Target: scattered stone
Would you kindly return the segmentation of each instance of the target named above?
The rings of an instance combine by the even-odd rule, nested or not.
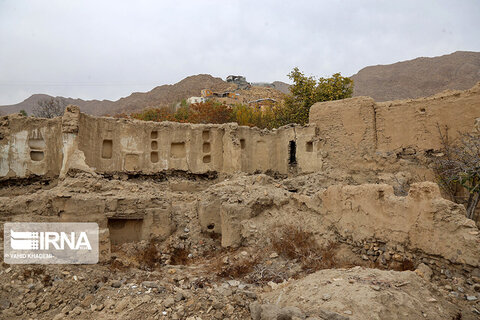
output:
[[[78,306],[76,307],[72,310],[72,313],[75,315],[80,315],[83,311],[84,310],[80,307]]]
[[[329,294],[323,294],[322,296],[322,300],[325,301],[329,301],[331,299],[331,295]]]
[[[231,280],[227,281],[228,284],[233,287],[238,287],[240,284],[241,283],[237,280]]]
[[[466,298],[466,300],[471,301],[476,301],[478,298],[475,296],[467,295]]]
[[[11,302],[7,299],[4,298],[0,299],[0,309],[4,310],[10,308],[11,304]]]
[[[147,288],[158,288],[158,283],[154,281],[144,281],[140,284],[143,284],[141,285]]]
[[[26,309],[33,310],[36,308],[36,304],[33,302],[28,302],[30,303],[27,303],[26,307],[28,308]]]
[[[165,308],[168,308],[172,306],[173,304],[174,306],[175,301],[173,297],[168,297],[168,298],[164,300],[163,304]]]
[[[116,312],[120,312],[124,310],[128,305],[130,302],[130,298],[128,297],[126,297],[121,300],[121,301],[116,304],[115,310]]]
[[[49,310],[51,306],[50,304],[51,303],[45,302],[41,304],[40,310],[43,312],[45,312]]]
[[[433,273],[432,269],[425,264],[423,263],[420,263],[415,271],[418,275],[426,280],[430,280],[433,274]]]
[[[114,281],[112,281],[111,286],[111,287],[116,288],[120,288],[122,284],[120,281],[116,280]]]

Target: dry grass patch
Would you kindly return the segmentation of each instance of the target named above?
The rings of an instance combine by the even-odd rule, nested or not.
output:
[[[330,243],[323,247],[320,246],[315,239],[313,233],[305,231],[300,227],[289,225],[284,225],[282,226],[278,226],[272,236],[272,247],[277,253],[285,258],[293,260],[294,259],[298,260],[302,265],[303,270],[309,273],[324,269],[338,267],[335,258],[335,251],[338,245],[335,243]]]

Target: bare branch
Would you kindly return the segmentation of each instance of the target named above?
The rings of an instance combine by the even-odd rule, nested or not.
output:
[[[67,104],[63,99],[59,98],[52,98],[48,100],[43,100],[39,101],[37,105],[33,108],[32,112],[34,116],[44,118],[52,118],[63,115],[65,108]]]

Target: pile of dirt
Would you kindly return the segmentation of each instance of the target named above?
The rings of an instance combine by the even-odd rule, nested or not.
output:
[[[354,96],[367,96],[371,97],[377,101],[385,101],[403,99],[410,99],[430,96],[448,89],[461,90],[469,89],[480,81],[480,52],[458,51],[448,55],[430,58],[422,57],[411,60],[399,62],[388,65],[383,65],[371,66],[364,68],[351,77],[354,81]]]
[[[298,318],[307,317],[325,319],[357,319],[361,320],[402,319],[477,319],[478,315],[471,313],[462,315],[461,308],[457,301],[446,290],[426,281],[414,272],[410,271],[399,272],[393,271],[384,271],[359,267],[348,269],[335,269],[321,270],[302,279],[275,286],[273,291],[261,295],[261,301],[251,305],[254,320],[276,319],[273,315],[283,313],[286,309],[296,313]]]
[[[111,177],[71,171],[63,180],[6,186],[0,194],[0,224],[7,221],[56,221],[60,219],[91,219],[96,214],[105,221],[103,213],[126,218],[130,215],[137,217],[150,210],[150,206],[171,208],[157,226],[165,227],[164,222],[171,225],[167,234],[147,240],[111,244],[108,258],[95,265],[36,266],[0,264],[0,309],[3,318],[14,319],[34,318],[40,319],[245,319],[354,319],[474,319],[480,315],[480,270],[439,257],[411,251],[408,243],[401,245],[369,240],[356,243],[340,237],[334,225],[329,226],[328,217],[318,206],[327,206],[321,195],[339,183],[362,184],[376,177],[356,177],[338,172],[308,174],[286,179],[260,174],[221,175],[210,178],[169,174],[161,179],[157,176],[130,176],[119,173]],[[476,237],[478,230],[470,226],[463,236]],[[442,223],[458,225],[451,217]],[[355,205],[355,197],[351,196],[348,208]],[[459,246],[462,252],[474,249]],[[370,188],[364,185],[352,189]],[[392,198],[386,192],[381,197]],[[101,222],[99,227],[104,228],[107,223]],[[0,238],[0,255],[3,246]]]

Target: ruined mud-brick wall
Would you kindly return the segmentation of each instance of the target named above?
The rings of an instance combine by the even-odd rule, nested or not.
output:
[[[31,175],[52,176],[58,175],[61,169],[62,155],[62,118],[48,119],[43,119],[14,115],[0,118],[0,177],[8,178],[21,177],[26,177]]]
[[[469,90],[445,92],[431,97],[412,100],[403,100],[378,103],[368,97],[359,97],[337,101],[318,103],[312,106],[310,113],[310,123],[317,125],[322,142],[320,151],[324,156],[324,165],[353,169],[381,169],[393,164],[396,160],[420,158],[426,155],[431,155],[442,149],[439,128],[444,135],[446,128],[451,142],[458,137],[459,132],[471,132],[474,128],[476,121],[480,116],[480,83]],[[397,166],[394,170],[401,169]]]
[[[71,169],[103,173],[130,172],[144,174],[152,174],[166,170],[182,170],[200,174],[212,171],[229,173],[238,172],[274,171],[285,174],[289,172],[310,172],[319,170],[321,166],[318,150],[319,139],[314,126],[291,126],[269,131],[229,124],[215,125],[211,124],[199,125],[162,122],[163,123],[89,116],[79,112],[78,108],[69,105],[63,117],[50,120],[13,115],[2,118],[0,130],[0,178],[5,179],[64,174]]]

